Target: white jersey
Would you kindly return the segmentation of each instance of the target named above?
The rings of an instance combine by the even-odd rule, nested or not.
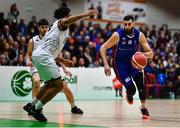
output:
[[[40,39],[39,35],[37,35],[32,38],[33,46],[32,53],[36,48],[37,50],[37,48],[41,43],[41,37]],[[33,66],[30,68],[31,74],[32,75],[38,72],[38,70],[36,69],[37,68]]]
[[[37,47],[40,45],[41,41],[41,37],[40,39],[39,35],[37,35],[32,38],[33,44],[33,52],[36,48],[37,50]]]
[[[60,29],[58,27],[58,20],[54,22],[52,27],[51,27],[50,31],[48,31],[41,41],[43,42],[39,45],[39,46],[35,51],[35,53],[33,52],[34,53],[33,56],[41,56],[43,54],[47,54],[52,55],[55,60],[59,54],[60,54],[62,49],[63,49],[64,46],[69,33],[69,29],[68,29],[64,31],[60,31]]]

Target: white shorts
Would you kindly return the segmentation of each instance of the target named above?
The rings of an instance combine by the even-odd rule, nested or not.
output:
[[[44,55],[42,56],[32,56],[32,60],[34,65],[37,69],[40,76],[40,79],[44,82],[45,82],[55,79],[61,78],[61,74],[59,68],[56,64],[55,60],[54,59],[51,55]]]

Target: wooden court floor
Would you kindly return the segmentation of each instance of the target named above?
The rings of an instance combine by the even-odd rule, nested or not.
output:
[[[22,110],[22,106],[26,103],[24,102],[0,102],[0,126],[3,127],[89,127],[93,126],[98,127],[135,127],[133,128],[142,127],[175,127],[180,128],[180,100],[147,100],[147,106],[149,110],[151,117],[149,120],[141,120],[141,114],[139,108],[140,104],[139,100],[135,100],[134,105],[128,105],[125,100],[114,100],[112,101],[76,101],[76,103],[79,107],[83,109],[84,113],[83,115],[79,115],[71,114],[69,105],[66,101],[52,102],[46,105],[44,109],[44,113],[48,119],[48,123],[40,123],[36,121],[31,117],[26,115],[28,114]]]

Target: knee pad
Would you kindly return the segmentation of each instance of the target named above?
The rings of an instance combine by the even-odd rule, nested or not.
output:
[[[134,84],[132,84],[128,86],[127,85],[126,90],[128,95],[134,96],[136,92],[136,88],[135,88]]]

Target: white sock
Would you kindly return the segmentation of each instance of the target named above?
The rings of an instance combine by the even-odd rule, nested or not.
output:
[[[45,104],[41,104],[43,103],[39,100],[35,105],[35,109],[37,110],[41,109],[44,105]]]
[[[31,103],[32,107],[33,106],[39,101],[35,96],[33,100]]]
[[[70,106],[71,104],[71,110],[74,106],[75,108],[75,103],[71,103]]]

